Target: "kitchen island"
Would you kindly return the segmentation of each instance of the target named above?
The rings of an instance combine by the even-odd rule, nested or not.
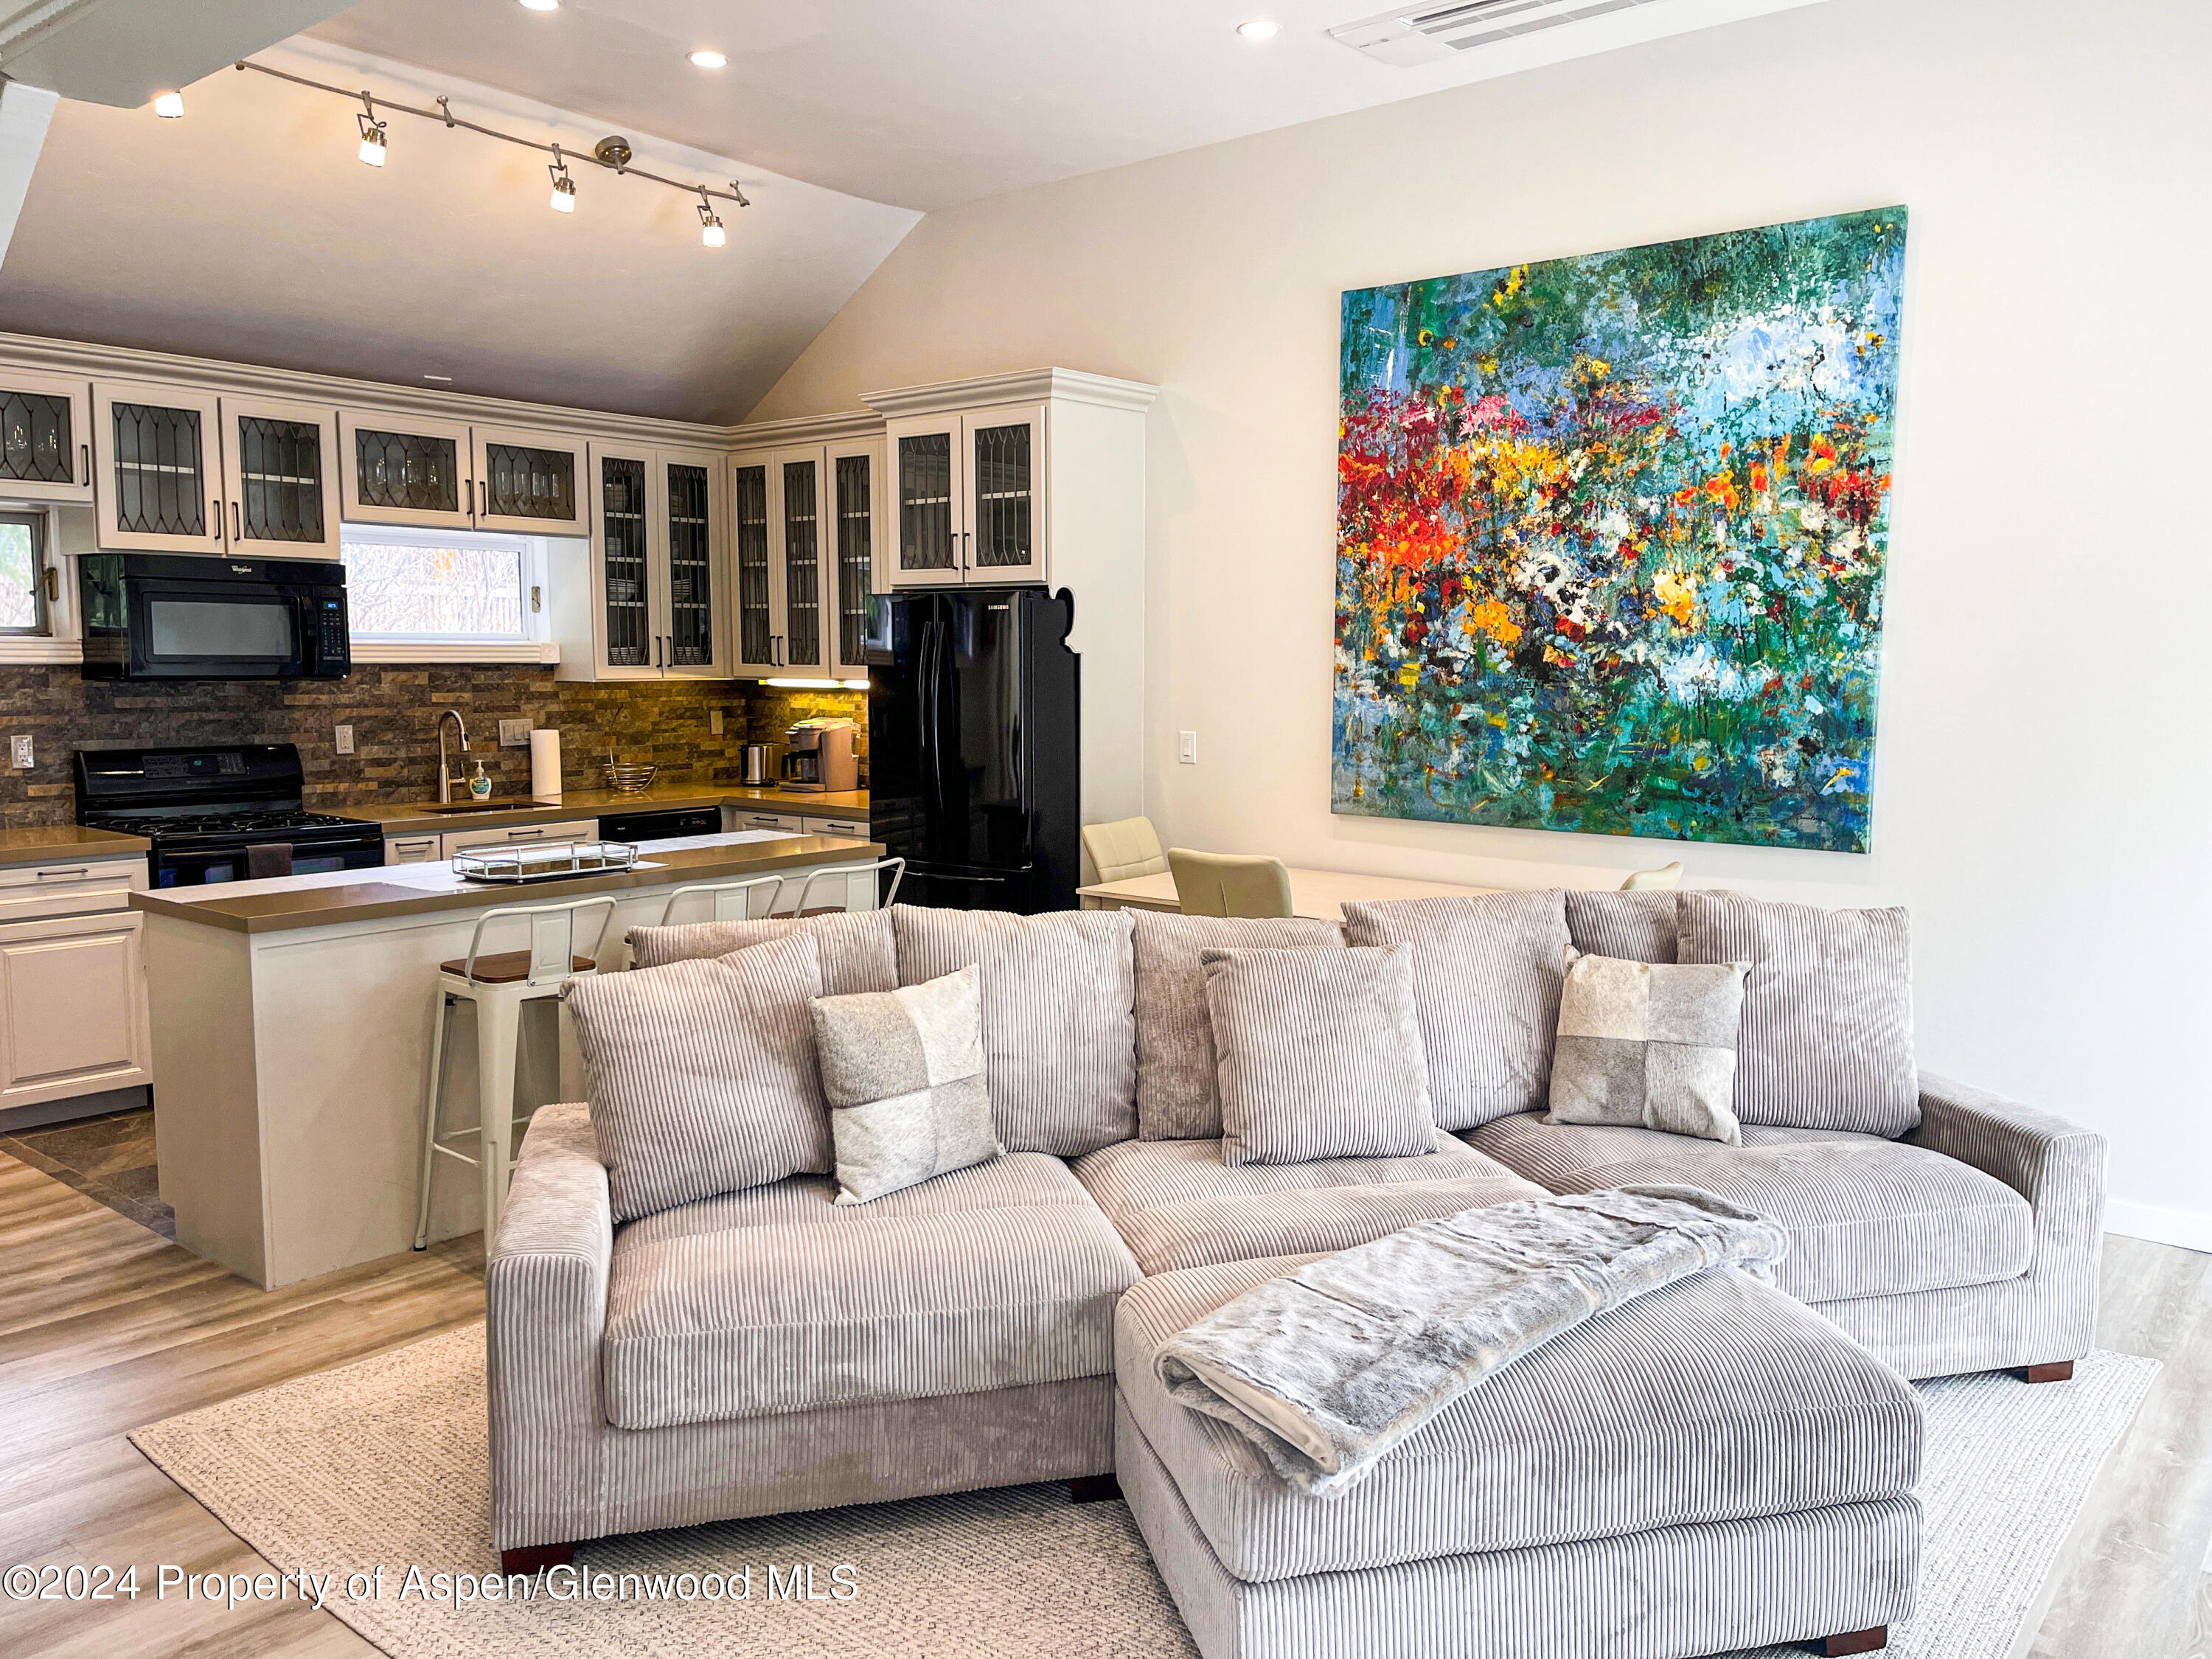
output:
[[[433,997],[440,963],[465,955],[477,920],[489,908],[612,895],[617,904],[599,960],[601,969],[619,969],[626,929],[659,922],[673,888],[779,874],[787,908],[809,870],[880,857],[876,844],[854,839],[742,831],[653,844],[638,868],[517,889],[467,883],[445,861],[131,894],[132,908],[143,913],[161,1196],[175,1211],[178,1243],[268,1288],[404,1251],[412,1243]],[[572,1047],[549,1003],[528,1030],[518,1083],[524,1103],[550,1101],[577,1084]],[[458,1010],[447,1079],[446,1124],[473,1123],[477,1096],[473,1015]],[[438,1182],[430,1237],[441,1240],[482,1226],[478,1183],[447,1170]],[[513,924],[513,935],[488,933],[486,951],[511,950],[526,941],[526,923]],[[872,904],[872,881],[853,881],[848,903]],[[703,899],[678,919],[703,918]]]

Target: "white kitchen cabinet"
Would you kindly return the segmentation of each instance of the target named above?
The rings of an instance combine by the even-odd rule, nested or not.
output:
[[[583,441],[558,434],[474,425],[471,428],[471,473],[477,494],[475,528],[551,536],[580,536],[587,533],[587,491],[583,488],[588,450]]]
[[[854,678],[866,674],[865,641],[881,517],[881,443],[872,437],[782,447],[738,454],[731,465],[735,525],[736,672],[744,678]]]
[[[436,863],[444,857],[441,836],[435,833],[389,836],[385,838],[385,865],[391,866],[418,863]]]
[[[220,412],[216,396],[173,385],[102,380],[93,382],[94,441],[99,545],[107,550],[221,554],[225,546]]]
[[[143,916],[126,908],[131,889],[145,884],[145,861],[133,858],[0,869],[0,1109],[149,1084],[150,1040],[141,951]]]
[[[553,581],[556,632],[562,646],[560,678],[599,680],[731,678],[732,652],[726,620],[729,553],[722,458],[714,453],[594,443],[589,451],[590,535],[588,544],[556,557]]]
[[[837,817],[818,817],[809,815],[804,817],[802,825],[804,832],[808,834],[861,839],[868,839],[870,824],[865,818]]]
[[[1042,404],[1023,403],[895,418],[886,427],[896,526],[888,549],[890,586],[896,587],[1029,583],[1047,580],[1044,543],[1048,409]]]
[[[775,599],[776,583],[772,566],[773,530],[771,521],[769,478],[772,463],[769,453],[750,453],[735,457],[732,466],[733,653],[738,677],[764,678],[776,673],[781,636]]]
[[[808,834],[804,817],[799,814],[744,810],[736,811],[734,828],[739,830],[771,830],[791,835]]]
[[[341,518],[347,522],[468,530],[475,527],[476,507],[471,428],[463,422],[342,409],[337,411]]]
[[[232,557],[295,557],[335,561],[340,558],[340,515],[333,487],[337,477],[337,413],[333,406],[225,397],[219,400],[226,550]]]
[[[536,842],[591,842],[598,839],[598,823],[595,818],[555,823],[445,831],[441,838],[441,857],[450,859],[462,848],[483,846],[527,844]]]
[[[89,380],[27,370],[0,367],[0,495],[13,500],[83,502],[94,499]]]
[[[874,440],[830,444],[825,453],[825,476],[832,520],[831,558],[825,572],[825,607],[830,617],[830,675],[841,678],[865,678],[868,672],[866,644],[880,550],[884,482],[883,443]]]

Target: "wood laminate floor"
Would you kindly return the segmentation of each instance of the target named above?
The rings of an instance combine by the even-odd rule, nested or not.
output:
[[[138,1454],[125,1437],[137,1425],[356,1358],[477,1318],[483,1305],[481,1242],[474,1237],[269,1293],[246,1284],[23,1161],[0,1153],[0,1564],[138,1564],[142,1584],[162,1562],[194,1572],[258,1573],[274,1571]],[[2160,1358],[2165,1367],[2127,1439],[2104,1473],[2046,1587],[2044,1609],[2020,1644],[2021,1659],[2212,1659],[2212,1257],[2113,1237],[2106,1249],[2102,1346]],[[375,1650],[333,1617],[293,1603],[238,1610],[146,1595],[95,1605],[0,1601],[0,1655],[118,1659],[373,1654]]]

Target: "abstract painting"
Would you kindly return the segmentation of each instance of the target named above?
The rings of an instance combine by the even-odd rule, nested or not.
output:
[[[1861,853],[1868,848],[1906,215],[1900,206],[1346,293],[1343,298],[1332,806],[1340,813]]]

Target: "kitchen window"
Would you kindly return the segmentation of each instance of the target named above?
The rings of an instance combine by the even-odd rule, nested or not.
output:
[[[545,627],[543,539],[526,536],[349,525],[341,530],[353,653],[356,661],[548,661],[556,659]]]
[[[46,636],[50,634],[46,574],[46,516],[43,513],[0,512],[0,634],[15,638]]]

